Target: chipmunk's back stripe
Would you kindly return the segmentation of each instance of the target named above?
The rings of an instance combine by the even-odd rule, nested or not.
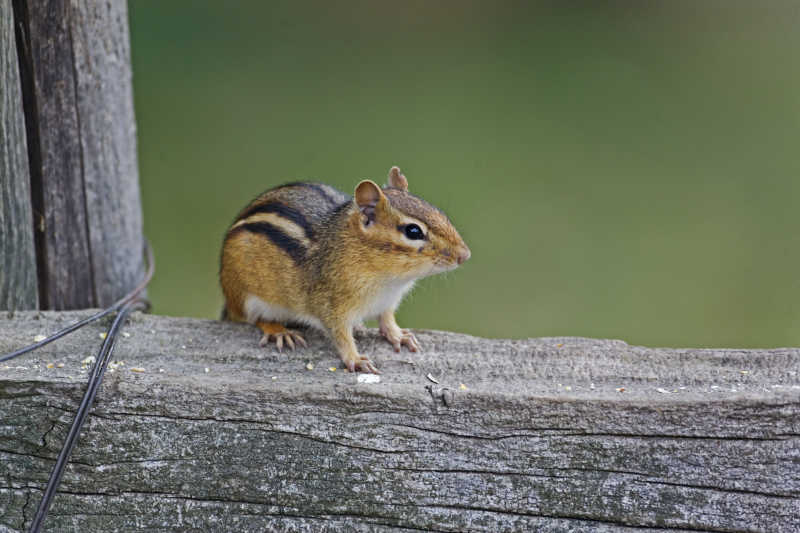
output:
[[[260,212],[251,215],[247,218],[240,220],[233,225],[230,232],[249,224],[260,223],[267,223],[285,235],[297,241],[306,248],[310,246],[312,241],[308,238],[305,230],[299,225],[294,222],[275,213],[267,212]]]
[[[278,227],[268,222],[252,222],[239,225],[231,229],[228,235],[228,239],[236,233],[244,232],[248,232],[266,236],[271,242],[284,251],[296,262],[302,261],[306,257],[307,248],[298,240],[288,235]]]
[[[256,205],[247,210],[239,217],[239,221],[245,221],[254,215],[265,213],[273,213],[289,220],[302,228],[307,238],[314,239],[314,232],[312,227],[304,215],[294,208],[278,202],[271,202],[264,204]]]
[[[336,198],[327,191],[325,187],[317,183],[303,182],[293,182],[282,185],[281,188],[288,187],[305,187],[314,190],[324,200],[331,205],[337,205],[341,202]]]

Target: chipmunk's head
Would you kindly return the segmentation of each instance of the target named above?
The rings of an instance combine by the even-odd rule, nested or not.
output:
[[[366,180],[359,183],[355,190],[354,201],[360,213],[359,227],[362,237],[376,253],[388,273],[411,278],[417,278],[453,269],[470,258],[471,252],[446,215],[439,209],[408,192],[408,182],[398,167],[391,167],[387,186],[382,189],[372,181]]]

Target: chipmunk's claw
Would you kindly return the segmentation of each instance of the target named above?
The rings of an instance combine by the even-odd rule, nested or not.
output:
[[[297,332],[293,330],[284,329],[283,331],[271,332],[269,333],[265,332],[260,341],[259,344],[263,347],[268,345],[270,341],[274,341],[279,352],[281,352],[285,343],[290,349],[295,350],[296,344],[294,343],[300,344],[304,347],[308,347],[304,338]]]
[[[360,371],[366,373],[381,374],[381,373],[370,359],[366,357],[361,356],[360,360],[352,360],[346,361],[346,365],[348,369],[351,373],[355,373],[356,371]]]
[[[380,328],[380,332],[394,348],[395,352],[399,352],[401,350],[401,346],[406,346],[410,352],[417,352],[421,350],[419,342],[413,333],[408,329],[392,328],[381,326]]]

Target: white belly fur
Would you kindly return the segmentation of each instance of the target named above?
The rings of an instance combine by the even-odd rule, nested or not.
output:
[[[373,299],[365,304],[362,308],[358,310],[356,320],[364,320],[378,317],[382,313],[387,310],[396,308],[404,296],[413,286],[416,280],[402,280],[390,283],[377,292]]]
[[[322,324],[318,319],[312,316],[298,313],[279,305],[271,304],[266,302],[254,295],[250,294],[245,298],[244,309],[246,320],[252,324],[260,320],[283,323],[292,322],[308,325],[324,331]]]
[[[245,298],[244,309],[245,317],[248,322],[254,323],[260,320],[283,323],[292,322],[303,324],[325,331],[325,329],[320,320],[312,316],[298,313],[282,306],[268,303],[254,295],[250,294]],[[375,318],[385,311],[396,307],[405,295],[413,286],[416,280],[404,280],[391,283],[380,289],[370,301],[366,302],[364,306],[356,311],[353,322],[357,323],[363,320]]]

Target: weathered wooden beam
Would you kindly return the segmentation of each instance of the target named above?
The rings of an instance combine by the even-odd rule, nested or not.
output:
[[[795,532],[800,525],[800,349],[750,350],[654,349],[630,346],[620,341],[567,338],[491,340],[444,332],[419,331],[424,353],[395,353],[372,329],[356,341],[384,372],[379,383],[363,383],[343,370],[328,341],[310,333],[309,348],[281,354],[257,346],[258,332],[250,326],[201,320],[136,315],[113,358],[125,362],[108,375],[45,524],[51,531],[255,531],[260,530],[329,531],[424,530],[445,531],[624,531],[644,528],[658,531]],[[26,357],[0,365],[0,531],[22,531],[29,522],[81,396],[87,374],[80,361],[98,351],[102,326],[94,325]],[[10,350],[86,314],[47,312],[0,316],[0,352]]]
[[[139,195],[126,2],[119,0],[104,2],[48,0],[14,0],[14,14],[17,30],[27,134],[32,196],[36,234],[40,307],[48,309],[82,308],[108,305],[131,289],[142,278],[144,270],[141,209]]]
[[[36,262],[31,204],[30,181],[20,79],[15,39],[13,10],[11,0],[0,0],[0,309],[38,309]]]

